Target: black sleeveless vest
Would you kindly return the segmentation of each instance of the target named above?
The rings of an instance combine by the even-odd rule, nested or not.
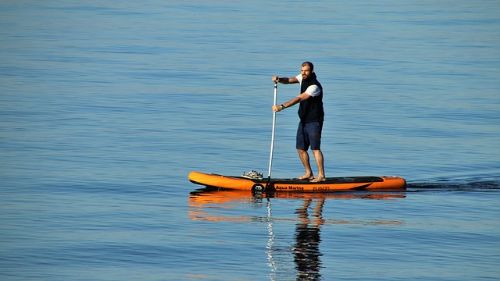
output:
[[[320,94],[315,97],[310,97],[306,100],[300,102],[298,113],[301,122],[305,123],[312,122],[323,122],[324,118],[324,112],[322,98],[323,100],[323,90],[321,84],[317,80],[316,75],[314,72],[309,79],[302,81],[301,86],[301,93],[304,93],[309,86],[314,85],[318,86],[320,90]]]

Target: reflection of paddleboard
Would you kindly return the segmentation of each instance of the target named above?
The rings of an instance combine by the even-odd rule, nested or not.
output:
[[[365,190],[369,191],[386,190],[404,190],[406,187],[406,182],[403,178],[382,176],[383,177],[331,177],[322,182],[317,183],[313,183],[306,180],[292,179],[267,179],[258,179],[234,176],[226,176],[215,174],[210,174],[192,171],[188,176],[189,180],[194,183],[211,187],[252,191],[257,190],[261,190],[265,188],[279,192],[327,192],[342,191]]]
[[[234,190],[224,189],[206,188],[191,192],[189,198],[189,210],[188,215],[191,220],[199,221],[222,222],[249,222],[264,221],[297,222],[297,218],[291,217],[276,217],[270,218],[263,217],[257,214],[251,215],[235,215],[232,211],[228,213],[221,211],[234,208],[242,203],[249,204],[267,202],[268,205],[270,201],[262,201],[263,199],[268,198],[279,200],[283,199],[288,200],[346,200],[356,199],[363,200],[387,200],[404,199],[406,196],[404,192],[352,192],[310,193],[288,192],[266,193],[259,193],[260,196],[256,196],[250,192],[243,190]],[[324,224],[373,224],[398,225],[402,223],[401,221],[391,220],[378,220],[362,221],[327,218],[322,219]],[[219,210],[214,211],[214,208]]]
[[[212,187],[197,190],[190,193],[189,202],[189,206],[194,207],[202,207],[206,205],[223,204],[228,204],[234,202],[249,202],[264,198],[283,199],[295,199],[299,200],[312,199],[346,200],[353,199],[382,200],[401,199],[406,198],[405,193],[400,191],[392,192],[344,192],[322,193],[314,193],[310,192],[306,193],[292,192],[262,193],[261,196],[256,196],[249,192],[244,190],[217,189]]]

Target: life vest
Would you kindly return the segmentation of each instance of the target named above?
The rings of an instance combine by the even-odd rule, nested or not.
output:
[[[320,95],[313,97],[312,96],[307,99],[300,102],[298,113],[300,119],[302,123],[315,122],[323,122],[324,118],[324,112],[322,98],[323,100],[323,90],[321,84],[317,80],[316,75],[317,74],[313,73],[310,78],[306,79],[307,80],[302,80],[301,87],[301,93],[304,93],[309,86],[313,85],[317,85],[320,90]]]

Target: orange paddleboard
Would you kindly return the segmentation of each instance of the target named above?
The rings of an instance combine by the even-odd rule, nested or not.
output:
[[[188,178],[193,183],[210,187],[214,187],[226,189],[253,191],[269,190],[277,192],[324,192],[347,191],[354,191],[358,190],[371,191],[406,190],[406,180],[400,177],[385,176],[377,177],[370,176],[354,177],[331,177],[322,182],[316,183],[309,182],[308,180],[290,179],[278,179],[273,178],[268,181],[268,178],[259,179],[235,176],[227,176],[193,171],[189,173]]]

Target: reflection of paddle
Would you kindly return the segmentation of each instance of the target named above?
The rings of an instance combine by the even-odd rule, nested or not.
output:
[[[272,164],[274,147],[275,131],[276,117],[276,113],[273,109],[272,122],[272,134],[271,139],[270,154],[269,159],[268,174],[268,178],[266,186],[266,190],[267,190],[270,184],[272,169]],[[275,82],[274,87],[274,92],[273,105],[276,105],[277,101],[277,90],[278,84],[279,83]]]
[[[268,264],[271,269],[271,280],[276,280],[276,274],[277,268],[273,255],[274,250],[273,248],[274,244],[275,236],[273,228],[272,212],[271,207],[271,201],[269,197],[267,197],[267,223],[268,237],[268,241],[266,245],[267,253]]]

